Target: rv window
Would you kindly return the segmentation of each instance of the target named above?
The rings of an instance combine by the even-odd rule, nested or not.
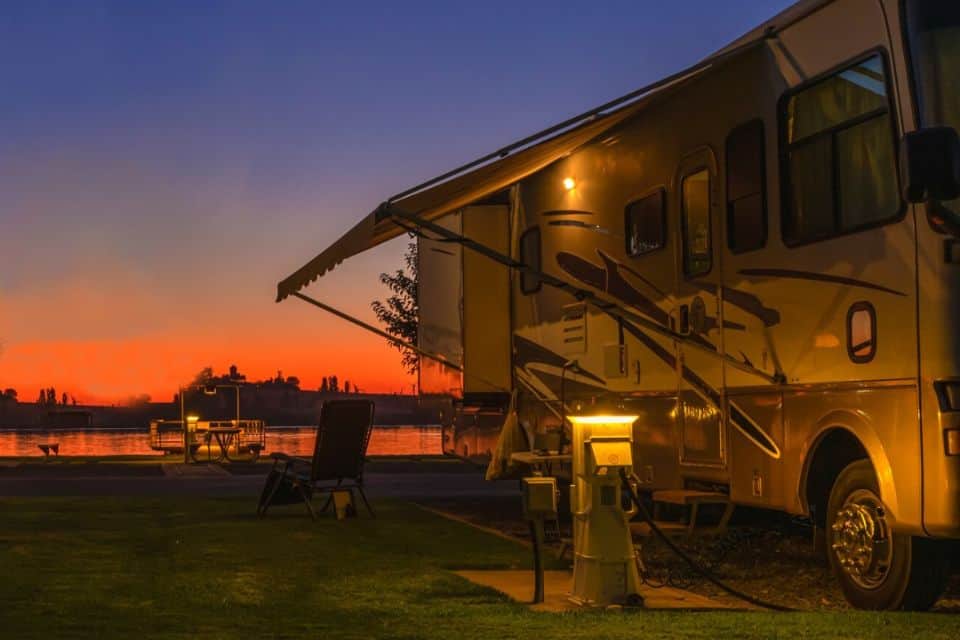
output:
[[[638,256],[655,250],[665,246],[665,192],[661,189],[628,205],[625,210],[626,240],[627,255]]]
[[[539,272],[541,271],[541,236],[539,227],[533,227],[524,232],[520,239],[520,259],[521,263]],[[537,275],[521,272],[520,281],[520,286],[522,294],[533,294],[541,289],[541,281]]]
[[[762,248],[766,243],[767,222],[766,217],[765,156],[764,148],[765,142],[763,121],[756,120],[732,130],[726,144],[727,195],[727,243],[732,252],[739,253]]]
[[[708,273],[712,266],[711,230],[710,221],[710,178],[709,171],[705,169],[684,177],[682,184],[683,261],[684,273],[688,276],[698,276]]]
[[[784,238],[788,244],[798,244],[830,237],[883,223],[898,218],[901,208],[895,159],[894,128],[887,91],[885,63],[879,54],[869,58],[797,92],[785,101],[782,115],[786,136]]]
[[[876,351],[876,311],[870,303],[862,301],[851,306],[848,312],[847,343],[848,355],[852,361],[859,364],[866,363],[872,360]]]

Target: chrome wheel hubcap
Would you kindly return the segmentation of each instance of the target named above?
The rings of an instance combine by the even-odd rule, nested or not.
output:
[[[876,588],[884,581],[891,565],[892,550],[892,541],[884,506],[880,500],[872,491],[863,489],[852,493],[837,514],[832,526],[832,550],[838,566],[859,586],[866,589]]]

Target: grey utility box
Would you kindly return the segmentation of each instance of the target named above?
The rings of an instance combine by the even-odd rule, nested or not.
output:
[[[529,520],[542,518],[551,519],[556,518],[558,505],[557,500],[557,486],[556,479],[552,477],[530,477],[522,479],[522,498],[525,517]]]

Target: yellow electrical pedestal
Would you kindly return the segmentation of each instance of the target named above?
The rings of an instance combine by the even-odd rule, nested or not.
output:
[[[568,418],[573,426],[571,446],[574,484],[571,488],[571,507],[574,531],[574,575],[570,599],[580,605],[593,606],[607,606],[613,604],[632,604],[639,599],[640,580],[635,550],[628,523],[636,509],[624,510],[621,501],[621,468],[632,472],[632,426],[638,416],[600,415],[595,416],[575,416]]]

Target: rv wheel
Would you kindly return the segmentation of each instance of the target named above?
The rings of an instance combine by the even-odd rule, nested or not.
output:
[[[857,608],[877,610],[924,610],[933,605],[945,587],[946,571],[943,561],[937,562],[933,548],[933,541],[894,532],[885,506],[879,498],[879,486],[870,460],[859,460],[846,467],[838,476],[830,494],[827,515],[827,551],[832,569],[848,602]]]

